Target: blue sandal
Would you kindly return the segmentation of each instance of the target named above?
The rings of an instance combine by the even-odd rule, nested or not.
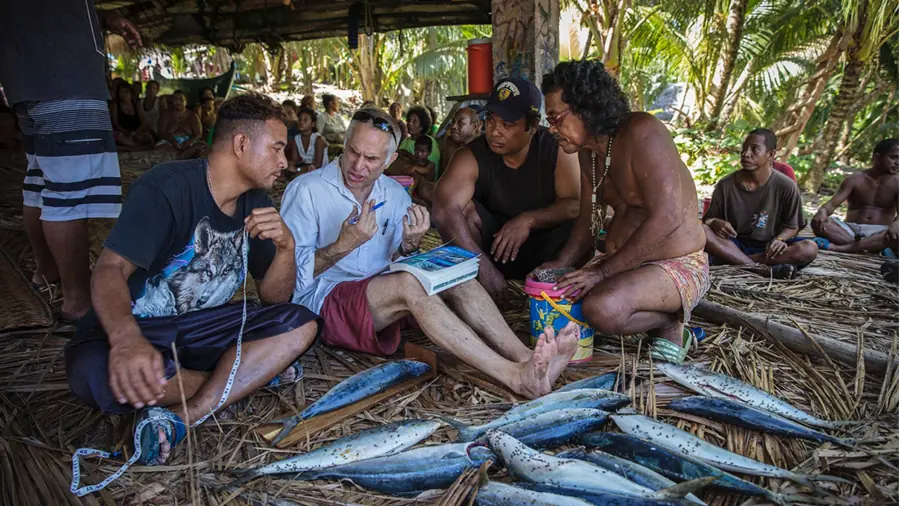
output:
[[[172,449],[186,437],[186,427],[183,421],[170,410],[156,406],[143,409],[136,419],[136,430],[140,430],[140,444],[135,449],[135,453],[139,455],[137,463],[148,466],[161,465],[165,462],[160,460],[160,442],[157,428],[161,426]]]
[[[300,381],[303,377],[304,371],[299,359],[292,364],[284,371],[291,369],[295,372],[294,380],[289,382],[282,381],[281,376],[285,373],[283,372],[268,382],[264,388],[273,388],[289,384],[294,384]]]

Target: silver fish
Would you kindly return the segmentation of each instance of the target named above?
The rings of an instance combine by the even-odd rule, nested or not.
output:
[[[306,453],[290,458],[265,465],[242,473],[237,482],[242,483],[262,475],[305,472],[393,454],[409,448],[429,437],[441,426],[440,422],[421,420],[404,420],[365,430],[337,440]]]
[[[599,450],[587,451],[583,448],[579,448],[557,453],[556,456],[562,458],[570,458],[582,460],[617,473],[630,480],[654,490],[658,490],[675,486],[675,482],[648,468],[636,463]],[[705,505],[705,503],[692,494],[687,494],[684,499],[696,504]]]
[[[502,483],[491,481],[479,488],[475,502],[478,506],[519,506],[523,505],[536,506],[591,506],[593,503],[578,498],[552,493],[529,490]]]
[[[559,458],[541,453],[524,445],[514,438],[500,431],[492,430],[488,433],[489,446],[507,467],[507,472],[531,482],[546,484],[558,487],[590,492],[609,493],[660,500],[665,500],[680,497],[692,491],[690,483],[678,485],[672,489],[665,489],[658,491],[639,485],[614,472],[580,460]]]
[[[820,442],[828,442],[848,447],[855,447],[856,441],[852,439],[838,438],[815,430],[788,418],[732,400],[705,396],[691,396],[673,400],[668,404],[669,409],[705,417],[711,420],[727,423],[771,434],[777,434],[782,436],[805,439]]]
[[[555,391],[558,392],[562,392],[575,390],[592,388],[603,389],[612,391],[616,383],[618,375],[616,372],[610,372],[605,374],[589,377],[573,382],[567,384]]]
[[[526,417],[516,422],[501,426],[497,429],[514,437],[524,444],[533,448],[556,447],[567,443],[580,435],[600,428],[608,421],[608,413],[602,410],[587,408],[565,408],[558,410],[545,412]],[[487,436],[482,436],[476,441],[487,442]]]
[[[830,481],[847,481],[840,478],[823,475],[802,475],[734,453],[707,442],[685,431],[642,415],[611,415],[610,417],[623,432],[656,444],[675,452],[698,459],[724,470],[760,476],[765,476],[786,479],[815,488],[813,480]]]
[[[797,408],[785,401],[751,385],[729,376],[712,372],[708,370],[694,366],[684,366],[668,363],[657,363],[656,368],[675,382],[702,395],[719,398],[734,400],[739,400],[748,405],[781,415],[785,417],[811,426],[834,429],[842,426],[860,423],[856,421],[834,421],[824,420],[811,415]]]
[[[528,416],[566,408],[590,408],[611,411],[630,403],[630,398],[622,394],[600,389],[581,389],[563,392],[554,392],[511,409],[493,421],[479,426],[470,426],[451,418],[441,416],[441,419],[453,426],[459,431],[458,442],[473,441],[490,429],[495,429],[519,421]]]

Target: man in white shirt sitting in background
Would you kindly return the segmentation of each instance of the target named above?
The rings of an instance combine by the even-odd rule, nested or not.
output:
[[[551,328],[532,351],[513,333],[488,295],[477,281],[469,280],[429,298],[415,276],[405,272],[381,274],[398,256],[414,254],[431,223],[427,209],[413,204],[402,186],[382,173],[395,160],[400,128],[390,116],[376,108],[357,110],[347,130],[343,155],[318,171],[302,175],[287,185],[280,213],[295,236],[297,273],[293,302],[303,304],[319,314],[326,323],[322,336],[324,344],[381,355],[395,354],[400,342],[400,332],[410,315],[433,342],[523,396],[534,398],[548,393],[576,350],[578,331],[574,324],[555,335]]]

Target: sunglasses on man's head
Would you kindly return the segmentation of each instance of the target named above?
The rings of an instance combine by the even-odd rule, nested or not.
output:
[[[390,122],[383,118],[376,116],[364,111],[358,111],[353,115],[352,120],[363,122],[371,122],[374,127],[384,132],[388,133],[394,137],[395,142],[399,143],[399,137]]]

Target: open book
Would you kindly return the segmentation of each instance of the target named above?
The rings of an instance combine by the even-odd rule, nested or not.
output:
[[[476,254],[455,246],[445,245],[427,252],[401,259],[391,264],[389,268],[390,272],[405,271],[414,275],[422,285],[429,296],[476,277],[479,269],[479,258]]]

